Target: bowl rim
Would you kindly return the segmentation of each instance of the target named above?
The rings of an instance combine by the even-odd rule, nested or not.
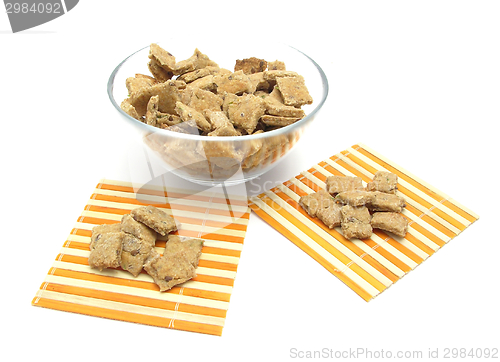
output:
[[[144,128],[152,133],[157,133],[162,134],[168,137],[173,137],[195,141],[216,142],[224,141],[229,142],[261,139],[278,136],[283,134],[287,134],[296,128],[300,128],[301,125],[308,122],[322,107],[326,101],[329,91],[329,84],[325,73],[316,61],[300,50],[288,44],[282,43],[278,43],[296,51],[308,59],[316,68],[321,78],[323,89],[323,93],[321,99],[315,106],[305,117],[290,125],[274,130],[256,134],[237,136],[211,137],[200,135],[176,132],[152,126],[142,122],[132,117],[122,110],[120,106],[114,98],[113,93],[114,82],[117,74],[125,62],[136,54],[150,47],[150,45],[141,48],[129,55],[115,67],[110,76],[107,83],[107,93],[109,98],[115,109],[119,112],[130,122],[137,126]]]

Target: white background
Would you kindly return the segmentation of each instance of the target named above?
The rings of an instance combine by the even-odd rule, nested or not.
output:
[[[499,320],[498,143],[500,112],[500,3],[496,1],[288,1],[284,2],[190,1],[82,1],[63,17],[22,33],[12,35],[6,13],[0,13],[0,70],[2,187],[2,266],[1,305],[2,355],[20,359],[82,360],[212,360],[216,361],[265,360],[278,361],[292,359],[291,348],[303,351],[367,348],[373,351],[424,351],[439,349],[441,357],[445,348],[500,348]],[[280,234],[252,213],[222,337],[171,330],[33,307],[31,301],[99,179],[126,167],[127,152],[132,142],[106,95],[106,83],[113,68],[133,51],[169,36],[181,37],[195,46],[200,37],[212,37],[229,44],[237,38],[276,39],[302,50],[322,66],[330,82],[330,92],[326,104],[293,153],[271,173],[254,182],[258,185],[282,182],[323,159],[361,141],[478,213],[481,219],[375,300],[367,303]]]

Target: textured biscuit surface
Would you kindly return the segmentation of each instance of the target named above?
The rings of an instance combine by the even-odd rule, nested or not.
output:
[[[177,230],[177,226],[174,219],[164,211],[157,208],[149,205],[149,206],[142,207],[131,210],[131,215],[135,220],[144,224],[155,231],[164,236],[173,231]]]

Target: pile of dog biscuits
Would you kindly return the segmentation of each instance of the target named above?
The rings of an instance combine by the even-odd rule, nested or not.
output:
[[[305,84],[304,78],[296,72],[287,70],[284,61],[268,61],[254,57],[237,60],[233,70],[224,69],[196,48],[191,58],[179,61],[170,53],[153,42],[150,47],[148,68],[152,75],[138,74],[125,80],[129,95],[121,104],[122,110],[132,117],[149,125],[177,132],[215,136],[237,136],[261,133],[290,125],[303,118],[305,114],[301,107],[314,102]]]
[[[146,206],[133,209],[130,214],[123,215],[121,223],[100,225],[93,227],[90,245],[90,252],[88,260],[90,267],[101,271],[107,268],[120,268],[131,273],[136,278],[143,269],[151,276],[161,291],[165,291],[196,276],[196,271],[204,241],[197,239],[182,239],[176,235],[167,235],[177,230],[176,222],[172,217],[163,211],[153,206]],[[169,237],[163,255],[159,254],[155,249],[155,244],[158,234]]]
[[[398,179],[396,174],[384,171],[378,171],[374,176],[373,180],[364,189],[361,178],[346,176],[331,176],[326,178],[326,189],[300,197],[299,203],[306,212],[312,217],[316,217],[331,229],[340,226],[344,237],[348,239],[356,238],[361,239],[370,238],[374,229],[384,230],[400,237],[405,237],[408,230],[408,220],[401,214],[406,204],[404,198],[396,195]]]

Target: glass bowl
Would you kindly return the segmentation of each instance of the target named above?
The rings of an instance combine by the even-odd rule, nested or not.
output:
[[[305,117],[289,126],[258,134],[238,136],[215,137],[175,132],[148,125],[130,116],[120,108],[121,102],[129,96],[126,86],[126,79],[138,73],[149,75],[148,64],[149,45],[135,52],[120,63],[113,71],[108,82],[107,89],[110,100],[125,122],[131,125],[146,145],[158,155],[167,170],[189,181],[205,185],[215,185],[223,183],[228,185],[242,183],[262,175],[271,169],[287,156],[322,107],[328,95],[328,82],[325,74],[319,65],[307,55],[288,45],[277,43],[243,44],[227,45],[219,43],[193,44],[186,44],[181,41],[170,41],[156,43],[175,56],[177,61],[189,58],[196,47],[221,67],[233,71],[236,59],[255,57],[269,61],[279,60],[285,62],[287,70],[294,71],[303,76],[309,92],[313,99],[313,104],[301,106],[305,113]]]

